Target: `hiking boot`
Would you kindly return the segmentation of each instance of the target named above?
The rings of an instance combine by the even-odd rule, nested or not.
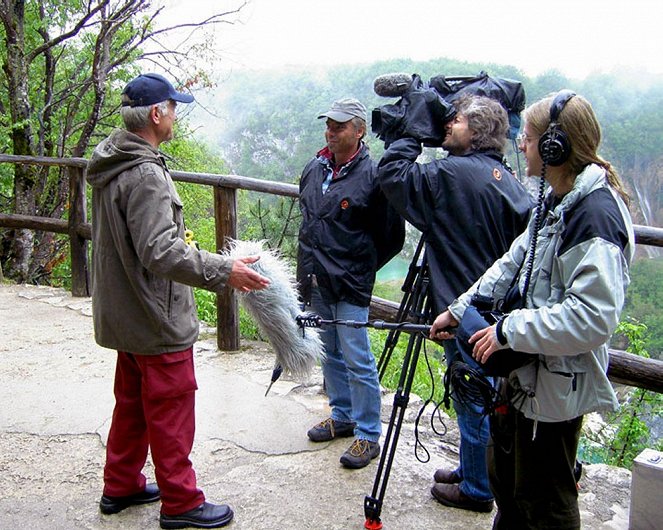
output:
[[[432,487],[431,492],[434,498],[443,505],[466,510],[485,513],[491,512],[493,508],[493,500],[483,501],[476,500],[464,494],[460,489],[459,484],[451,484],[437,483]]]
[[[447,470],[441,468],[436,470],[434,474],[434,480],[436,483],[455,484],[459,484],[462,480],[461,478],[455,470],[451,471]]]
[[[362,468],[369,464],[371,460],[377,457],[380,453],[380,447],[378,442],[372,442],[362,439],[355,439],[350,447],[345,452],[340,459],[341,464],[345,467],[353,469],[357,469]]]
[[[348,437],[354,435],[354,429],[356,424],[353,422],[344,422],[328,418],[311,428],[307,433],[310,440],[314,442],[322,442],[331,440],[338,437]]]

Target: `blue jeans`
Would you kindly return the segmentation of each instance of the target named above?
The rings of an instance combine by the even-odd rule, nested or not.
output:
[[[379,381],[375,358],[371,350],[367,329],[339,325],[323,327],[320,335],[324,345],[326,357],[322,364],[322,369],[331,412],[332,419],[345,422],[356,422],[355,437],[373,442],[379,441],[381,433],[381,424],[380,417],[381,399]],[[313,311],[326,320],[340,319],[365,322],[368,318],[368,307],[361,307],[342,301],[330,303],[323,300],[318,289],[312,289],[311,304]]]
[[[482,406],[472,403],[459,403],[452,399],[454,409],[456,412],[461,441],[459,466],[456,472],[461,478],[460,489],[464,494],[476,500],[483,501],[492,500],[493,496],[489,483],[487,463],[487,446],[490,434],[489,423],[489,418],[482,413]],[[454,361],[458,360],[470,363],[474,369],[479,366],[474,360],[462,358],[455,340],[447,340],[443,343],[448,369]]]

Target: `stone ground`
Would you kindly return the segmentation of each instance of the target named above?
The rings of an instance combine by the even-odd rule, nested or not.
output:
[[[94,344],[89,298],[72,298],[66,291],[43,287],[0,284],[0,529],[48,530],[158,528],[159,504],[130,508],[112,517],[99,514],[98,501],[101,493],[105,443],[113,406],[112,387],[115,354]],[[264,397],[274,357],[267,343],[243,341],[241,352],[218,352],[215,338],[209,334],[196,344],[196,365],[198,382],[196,442],[191,457],[201,486],[210,501],[230,503],[236,514],[230,529],[241,530],[361,529],[364,525],[363,500],[372,491],[378,460],[362,470],[347,471],[337,461],[351,439],[315,444],[307,440],[305,430],[328,414],[319,370],[303,383],[283,376]],[[458,434],[453,420],[447,420],[448,433],[442,439],[430,431],[428,410],[420,427],[420,437],[431,456],[426,464],[415,459],[414,422],[421,402],[412,396],[401,432],[381,512],[385,530],[450,529],[490,529],[493,516],[442,507],[428,493],[435,468],[456,465]],[[580,492],[583,528],[591,530],[627,529],[630,498],[630,471],[599,465],[585,466]],[[392,409],[393,394],[383,395],[383,419],[388,422]],[[153,470],[149,461],[145,473],[153,479]]]

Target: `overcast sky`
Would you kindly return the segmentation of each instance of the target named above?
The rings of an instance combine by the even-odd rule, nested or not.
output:
[[[236,24],[218,26],[216,46],[227,68],[276,68],[286,65],[361,63],[384,59],[407,58],[423,60],[439,57],[515,65],[532,77],[554,67],[572,78],[583,78],[596,71],[608,72],[626,67],[646,68],[650,73],[663,74],[663,33],[661,29],[660,0],[456,0],[249,0]],[[166,14],[170,20],[181,21],[238,6],[241,0],[166,0]]]

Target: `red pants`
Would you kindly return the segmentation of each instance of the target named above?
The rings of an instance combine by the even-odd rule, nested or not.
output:
[[[183,351],[156,355],[137,355],[118,351],[114,388],[116,402],[107,444],[107,456],[104,471],[104,494],[112,496],[132,495],[145,489],[146,479],[142,472],[150,448],[155,470],[156,480],[161,492],[162,512],[171,515],[182,513],[198,506],[205,501],[204,493],[196,487],[196,476],[189,457],[193,444],[195,429],[195,391],[197,387],[193,362],[193,347]]]

